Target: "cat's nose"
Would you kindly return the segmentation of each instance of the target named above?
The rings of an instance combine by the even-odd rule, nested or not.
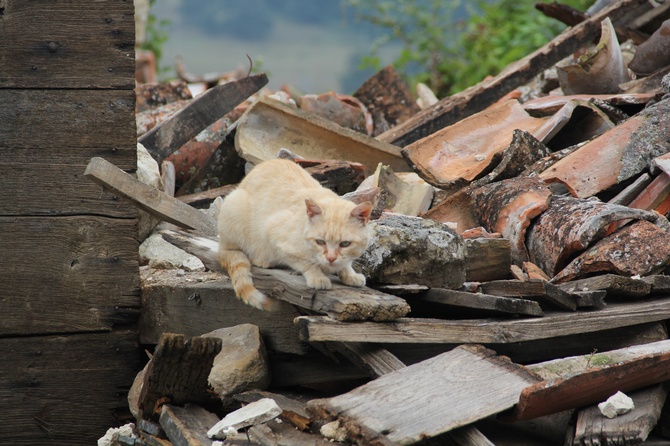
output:
[[[332,264],[337,258],[337,256],[326,256],[326,259]]]

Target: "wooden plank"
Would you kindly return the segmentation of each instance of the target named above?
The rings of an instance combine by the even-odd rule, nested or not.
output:
[[[375,378],[400,369],[404,368],[405,364],[387,350],[381,347],[361,342],[342,343],[340,351],[354,363],[358,367],[367,372],[370,376]]]
[[[196,336],[187,340],[183,335],[165,333],[159,341],[144,374],[138,402],[139,412],[138,417],[144,419],[152,419],[162,414],[161,405],[168,403],[182,405],[188,403],[207,404],[211,405],[217,398],[209,389],[208,378],[215,357],[221,351],[222,343],[220,338]],[[165,428],[161,419],[161,425]]]
[[[503,410],[516,404],[520,391],[539,380],[532,373],[487,349],[480,346],[462,346],[439,356],[388,374],[342,395],[327,399],[313,400],[308,403],[308,410],[319,418],[329,420],[338,419],[354,441],[383,445],[396,444],[408,444],[449,431]]]
[[[178,276],[175,270],[159,270],[143,269],[141,273],[142,281],[142,315],[139,322],[140,342],[155,345],[163,332],[179,333],[192,337],[221,328],[226,328],[245,323],[251,323],[258,326],[267,348],[272,352],[303,354],[307,353],[307,346],[300,342],[293,319],[301,314],[292,305],[284,304],[274,312],[263,311],[245,304],[236,298],[230,280],[219,273],[189,273],[186,279]]]
[[[173,446],[210,446],[214,443],[207,435],[207,431],[219,421],[219,417],[213,413],[195,405],[189,404],[184,407],[175,406],[167,404],[162,407],[160,418],[160,423]]]
[[[322,314],[327,314],[338,320],[394,320],[404,316],[409,312],[410,308],[406,301],[396,296],[365,287],[352,287],[344,285],[333,277],[333,287],[329,290],[317,290],[307,287],[303,276],[286,270],[252,267],[253,279],[256,287],[273,298]],[[161,234],[169,242],[200,258],[206,266],[212,270],[222,271],[222,268],[217,260],[218,242],[211,237],[197,236],[181,231],[165,231]]]
[[[555,308],[570,311],[575,311],[577,307],[575,298],[565,291],[554,285],[546,281],[534,279],[525,281],[513,280],[508,280],[490,281],[481,285],[481,290],[485,293],[499,296],[527,298]]]
[[[558,286],[563,290],[569,292],[580,291],[585,290],[589,291],[600,290],[606,290],[608,298],[624,298],[628,299],[648,296],[651,292],[651,285],[647,282],[629,277],[612,274],[605,274],[586,278],[574,280]]]
[[[660,417],[662,409],[666,399],[667,393],[663,385],[657,385],[649,388],[633,392],[628,395],[634,402],[635,410],[612,419],[604,417],[596,405],[581,409],[577,416],[573,445],[592,444],[638,444],[644,442],[651,431],[656,425]]]
[[[551,378],[524,389],[521,394],[519,402],[508,416],[510,420],[525,420],[602,401],[618,391],[628,392],[670,379],[670,340],[656,342],[582,357],[561,359],[533,365],[527,368],[538,374],[543,370],[551,373]],[[581,363],[587,363],[583,372],[574,369]],[[559,378],[553,378],[557,373]]]
[[[60,445],[85,446],[94,445],[109,427],[132,421],[127,408],[127,392],[135,375],[142,368],[142,357],[136,348],[137,334],[133,329],[110,332],[66,335],[6,338],[0,339],[0,354],[6,366],[0,367],[0,410],[3,414],[0,426],[0,443],[8,445],[26,446],[35,445]]]
[[[41,4],[28,0],[13,0],[9,2],[3,2],[0,14],[2,25],[0,29],[0,40],[13,44],[0,46],[0,58],[3,68],[0,78],[0,88],[111,88],[133,90],[135,64],[134,55],[135,38],[132,2],[109,0],[76,3],[66,0],[50,1],[48,9]]]
[[[0,103],[5,104],[0,109],[0,147],[15,148],[30,148],[53,149],[92,147],[113,150],[135,148],[136,144],[133,91],[104,90],[17,90],[0,88]],[[44,117],[57,117],[56,123]]]
[[[143,135],[138,142],[145,146],[159,164],[167,157],[191,139],[259,90],[269,82],[266,74],[258,74],[213,87],[194,99],[185,107]]]
[[[505,238],[488,238],[481,237],[472,239],[465,239],[466,255],[466,281],[471,282],[482,282],[494,280],[505,279],[510,276],[511,260],[511,248],[510,241]]]
[[[280,416],[282,420],[291,424],[297,428],[304,431],[309,429],[312,420],[306,409],[306,404],[296,399],[291,398],[281,394],[258,390],[251,390],[234,396],[233,398],[237,401],[248,403],[254,402],[264,398],[272,398],[283,411]]]
[[[529,81],[537,74],[553,65],[594,40],[600,35],[600,21],[609,16],[613,22],[645,1],[643,0],[621,0],[596,13],[593,17],[567,30],[539,49],[523,58],[509,65],[499,74],[461,92],[443,99],[434,105],[421,111],[412,118],[378,136],[379,140],[403,147],[486,108],[517,87]]]
[[[538,303],[531,300],[516,298],[498,296],[481,293],[473,293],[463,291],[433,288],[426,292],[419,300],[423,303],[430,303],[432,307],[444,307],[458,311],[463,309],[468,310],[468,314],[474,314],[480,317],[507,315],[542,316],[543,312]]]
[[[0,299],[0,312],[3,316],[0,331],[1,336],[109,330],[117,323],[134,324],[139,315],[140,299],[139,295],[137,223],[135,219],[121,219],[91,216],[64,216],[51,218],[39,217],[0,217],[0,250],[3,254],[1,289],[4,297]]]
[[[47,150],[43,149],[0,149],[0,216],[63,216],[81,214],[93,214],[121,218],[137,218],[137,208],[120,200],[117,196],[102,191],[100,187],[83,176],[89,158],[88,153],[92,156],[113,155],[109,149],[96,150],[62,149]],[[132,160],[124,156],[114,157],[128,169],[135,169],[136,153],[132,146]],[[67,158],[74,156],[77,152],[81,153],[77,160]],[[24,156],[16,156],[21,152]],[[57,158],[62,154],[62,160]]]
[[[91,159],[84,173],[86,177],[98,184],[129,200],[139,208],[163,220],[185,228],[197,230],[205,234],[216,234],[216,223],[213,218],[172,197],[152,187],[141,182],[102,158],[96,157]]]
[[[546,314],[543,318],[511,320],[480,319],[468,320],[449,320],[404,318],[388,323],[359,322],[354,324],[336,321],[327,317],[298,317],[297,322],[302,339],[309,342],[322,341],[356,342],[364,338],[366,342],[389,343],[479,343],[502,344],[594,332],[610,329],[664,320],[670,318],[670,297],[647,302],[639,302],[630,304],[618,303],[609,304],[605,309],[588,312]]]

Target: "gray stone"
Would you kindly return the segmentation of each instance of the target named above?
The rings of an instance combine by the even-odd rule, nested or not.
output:
[[[223,340],[221,352],[215,357],[208,381],[214,392],[222,399],[234,394],[253,389],[266,389],[269,385],[271,379],[266,350],[258,326],[251,324],[243,324],[232,327],[219,329],[202,336],[219,338]]]
[[[205,267],[201,260],[190,254],[165,241],[160,234],[156,233],[149,237],[141,244],[139,249],[140,261],[143,264],[149,264],[151,267],[159,269],[174,269],[181,268],[187,271],[205,271]]]
[[[395,214],[391,214],[369,224],[371,237],[368,249],[356,262],[356,266],[372,283],[395,284],[417,284],[431,287],[457,289],[465,282],[465,245],[462,237],[447,225],[432,220]]]

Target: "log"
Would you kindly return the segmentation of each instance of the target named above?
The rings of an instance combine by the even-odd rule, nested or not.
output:
[[[213,218],[206,215],[186,204],[150,186],[146,185],[102,158],[94,156],[89,163],[84,174],[86,177],[130,201],[139,208],[166,221],[187,229],[194,229],[203,233],[212,235],[216,234],[216,224]]]
[[[568,311],[575,311],[577,307],[575,299],[569,293],[550,283],[542,280],[534,279],[530,279],[526,281],[512,280],[500,280],[487,282],[481,285],[482,292],[498,296],[515,297],[520,297],[536,301],[540,303],[551,307]]]
[[[553,65],[596,39],[600,33],[600,23],[606,16],[615,21],[642,4],[644,0],[622,0],[600,11],[589,19],[564,32],[534,52],[508,66],[499,74],[459,93],[443,99],[436,104],[422,111],[407,121],[378,136],[380,140],[402,147],[429,135],[447,126],[486,108],[517,87],[528,82],[537,74]]]
[[[618,303],[609,304],[606,308],[598,311],[553,314],[547,313],[541,318],[510,320],[477,319],[471,320],[450,320],[403,318],[387,323],[360,322],[355,324],[341,322],[325,317],[298,317],[297,322],[301,338],[308,342],[323,341],[357,342],[364,338],[366,342],[391,343],[480,343],[501,344],[550,338],[554,337],[588,333],[651,322],[661,321],[670,317],[670,297],[648,302],[637,302],[632,304]]]
[[[328,399],[313,400],[308,403],[308,411],[318,418],[326,420],[339,420],[352,440],[365,444],[389,445],[394,444],[409,444],[438,435],[498,412],[514,405],[521,390],[538,381],[537,377],[503,357],[496,356],[493,351],[477,346],[462,346],[436,357],[383,376],[348,393]]]
[[[259,74],[217,86],[210,89],[192,101],[185,107],[165,121],[142,136],[139,140],[160,164],[164,159],[207,127],[222,117],[243,101],[269,83],[266,74]]]

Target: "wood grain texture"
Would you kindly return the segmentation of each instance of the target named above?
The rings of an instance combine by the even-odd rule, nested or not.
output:
[[[8,338],[0,339],[0,356],[6,366],[0,367],[0,409],[3,421],[0,425],[0,444],[17,446],[54,445],[88,446],[94,444],[111,427],[129,421],[126,395],[136,373],[141,369],[143,360],[137,348],[136,341],[137,333],[131,330],[107,333]]]
[[[73,148],[92,147],[122,150],[136,147],[134,108],[134,92],[130,90],[24,90],[0,89],[0,129],[0,147],[19,148],[42,148],[57,151],[63,148]]]
[[[163,332],[179,333],[192,337],[218,329],[251,322],[259,327],[265,344],[269,351],[285,353],[305,354],[308,348],[299,340],[297,330],[292,320],[300,314],[290,305],[282,303],[276,312],[263,311],[242,303],[235,295],[229,278],[213,274],[188,281],[176,276],[176,271],[160,271],[142,270],[142,304],[143,310],[140,320],[140,342],[155,345]]]
[[[134,11],[133,2],[122,0],[85,1],[55,0],[46,4],[29,0],[2,1],[2,26],[0,30],[0,41],[12,43],[8,45],[0,45],[0,64],[3,68],[0,74],[0,88],[119,88],[132,90],[134,86],[134,58],[135,34],[133,17]]]
[[[89,159],[93,156],[108,156],[125,169],[135,169],[136,159],[136,148],[132,146],[127,150],[97,149],[59,149],[55,150],[33,149],[0,149],[0,216],[63,216],[79,214],[93,214],[121,218],[136,218],[137,209],[110,192],[106,192],[98,185],[83,176]]]
[[[494,352],[479,346],[462,346],[439,356],[385,375],[348,393],[328,399],[313,400],[308,403],[308,411],[323,419],[339,419],[354,440],[362,440],[362,444],[411,444],[427,437],[432,437],[509,408],[517,403],[521,390],[539,381],[536,376],[505,358],[496,356]]]
[[[187,229],[193,229],[209,235],[216,234],[216,224],[215,219],[149,185],[143,183],[102,158],[97,157],[91,159],[84,173],[85,177],[128,200],[141,209],[167,222],[175,224]]]
[[[90,216],[71,216],[67,217],[0,217],[0,250],[3,254],[0,302],[0,335],[23,335],[44,333],[109,330],[116,324],[129,324],[137,320],[140,302],[139,293],[137,224],[135,219],[118,219]]]
[[[450,320],[403,318],[390,323],[361,322],[354,324],[336,321],[327,317],[301,317],[296,320],[303,340],[312,342],[323,341],[356,342],[363,338],[368,342],[391,343],[480,343],[501,344],[588,333],[664,320],[670,318],[670,297],[658,300],[628,304],[617,303],[608,305],[605,309],[588,312],[562,313],[547,313],[541,318],[510,320],[482,319],[464,320]]]

